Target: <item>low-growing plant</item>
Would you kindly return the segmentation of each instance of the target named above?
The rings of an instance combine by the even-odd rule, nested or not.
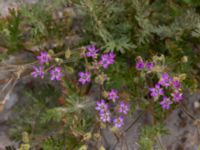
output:
[[[164,127],[160,125],[172,111],[182,106],[184,102],[184,90],[194,91],[199,88],[199,65],[199,44],[200,31],[199,6],[198,2],[191,0],[184,1],[148,0],[106,0],[65,0],[60,0],[49,4],[45,0],[32,5],[24,5],[18,10],[13,10],[9,18],[0,20],[0,33],[4,38],[0,46],[8,48],[8,53],[20,51],[24,49],[33,54],[35,60],[29,64],[31,72],[27,74],[33,78],[32,82],[26,85],[27,90],[23,95],[25,100],[15,107],[18,113],[13,121],[13,127],[11,134],[13,138],[20,140],[20,134],[24,131],[28,132],[32,149],[56,150],[73,149],[106,149],[103,139],[102,129],[109,130],[117,140],[113,150],[119,142],[141,117],[148,113],[152,118],[148,125],[142,126],[139,141],[139,146],[142,150],[154,149],[161,135],[166,134]],[[138,108],[142,113],[134,119],[133,113]],[[73,42],[68,38],[78,36],[79,38]],[[133,118],[133,123],[126,124],[126,120]],[[30,144],[23,141],[24,144]]]

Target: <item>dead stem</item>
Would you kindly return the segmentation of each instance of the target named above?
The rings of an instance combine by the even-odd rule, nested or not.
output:
[[[185,106],[181,103],[180,105],[179,105],[181,110],[188,116],[193,120],[197,120],[196,119],[191,113],[186,110]]]
[[[127,141],[125,142],[126,148],[126,150],[129,150]]]
[[[181,103],[180,105],[179,105],[181,110],[190,118],[193,120],[195,121],[193,122],[198,122],[199,119],[195,118],[190,112],[186,110],[185,106]],[[198,136],[199,138],[200,136],[199,123],[198,123],[196,124],[195,125],[197,130]]]
[[[132,122],[128,128],[123,131],[126,132],[127,132],[138,120],[142,117],[145,112],[146,111],[144,111],[140,113],[136,119]]]
[[[161,135],[157,135],[156,137],[161,149],[163,150],[167,150],[163,144],[161,139],[160,136]]]

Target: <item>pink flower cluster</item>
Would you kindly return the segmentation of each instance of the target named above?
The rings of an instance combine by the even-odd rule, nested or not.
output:
[[[96,109],[99,113],[99,117],[101,121],[105,123],[109,123],[113,122],[115,127],[119,128],[123,126],[124,122],[124,119],[122,114],[127,114],[129,109],[129,106],[122,101],[120,102],[116,102],[117,101],[119,98],[117,90],[113,89],[107,92],[107,100],[102,99],[96,102]],[[115,60],[116,55],[112,52],[105,53],[100,56],[98,60],[99,52],[98,54],[99,51],[94,44],[87,47],[86,46],[86,51],[84,56],[88,58],[92,58],[94,60],[92,69],[98,69],[101,67],[105,69],[106,69],[112,64],[116,61]],[[79,79],[78,81],[83,85],[87,83],[91,82],[91,73],[88,71],[84,72],[79,72]],[[117,104],[118,110],[117,110],[119,114],[118,116],[112,119],[111,116],[111,112],[109,108],[109,101],[110,101],[118,103]]]
[[[162,99],[162,101],[160,103],[163,109],[169,109],[171,104],[173,104],[175,102],[181,102],[183,99],[183,95],[181,91],[182,84],[177,80],[176,80],[171,77],[166,73],[163,73],[158,83],[153,88],[149,88],[150,94],[153,97],[157,98],[161,97]]]
[[[42,51],[38,57],[37,55],[37,59],[39,63],[42,66],[34,66],[33,69],[34,70],[31,74],[34,78],[41,77],[39,78],[44,78],[45,73],[44,66],[45,64],[49,63],[52,59],[52,58],[47,52],[43,51]],[[61,70],[61,67],[55,67],[53,68],[49,71],[50,75],[50,80],[61,80],[61,79],[63,76],[63,74]]]
[[[129,110],[129,105],[127,104],[123,101],[117,101],[119,98],[117,90],[113,89],[107,92],[107,101],[103,99],[99,101],[96,102],[96,109],[98,112],[100,120],[105,123],[113,123],[115,127],[120,128],[124,125],[124,115],[127,115]],[[115,107],[117,111],[117,113],[115,113],[115,117],[113,118],[111,118],[111,112],[109,108],[110,105],[108,104],[111,102],[116,102],[113,104],[116,104]]]
[[[110,65],[114,63],[115,59],[115,54],[113,52],[109,52],[109,53],[102,54],[99,61],[96,63],[94,63],[94,67],[97,67],[98,69],[98,66],[103,67],[105,69],[107,69]],[[84,56],[85,56],[89,58],[91,57],[92,58],[96,60],[98,59],[98,53],[99,51],[94,44],[91,45],[86,47],[86,52]],[[90,82],[91,80],[91,73],[88,71],[84,72],[79,72],[79,79],[78,81],[83,85]]]
[[[152,62],[144,62],[142,58],[138,58],[136,61],[136,66],[135,66],[137,70],[144,70],[151,71],[153,69],[154,65],[154,63]]]

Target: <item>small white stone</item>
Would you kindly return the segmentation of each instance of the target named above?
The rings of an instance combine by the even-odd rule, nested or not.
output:
[[[197,101],[195,101],[194,104],[194,108],[198,109],[200,107],[200,103]]]
[[[14,103],[15,105],[18,100],[18,95],[15,93],[10,93],[12,94],[8,95],[7,102],[6,100],[5,107],[4,106],[5,110],[7,110],[11,109],[14,105]]]

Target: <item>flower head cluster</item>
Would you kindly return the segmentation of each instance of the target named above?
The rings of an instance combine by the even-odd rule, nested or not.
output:
[[[116,61],[115,60],[116,55],[112,52],[104,53],[101,55],[98,54],[99,50],[97,49],[95,45],[91,45],[87,47],[86,48],[86,52],[84,56],[87,58],[93,58],[92,61],[91,66],[90,63],[88,63],[86,64],[89,64],[87,70],[90,70],[86,72],[79,72],[79,77],[78,81],[83,85],[87,83],[91,82],[91,71],[95,71],[93,72],[97,74],[97,76],[95,79],[96,83],[98,83],[101,85],[103,85],[104,81],[107,80],[107,76],[103,73],[102,73],[98,70],[102,68],[106,69],[112,64]],[[109,103],[114,102],[115,102],[117,103],[113,105],[117,105],[119,103],[115,101],[117,101],[119,98],[117,90],[113,89],[109,90],[111,91],[105,92],[107,93],[106,95],[108,96],[105,96],[106,100],[102,99],[96,102],[96,110],[98,111],[99,119],[104,123],[114,123],[114,126],[119,127],[121,127],[123,124],[123,117],[120,117],[115,119],[110,116],[112,116],[112,112],[109,107]],[[123,106],[121,103],[118,112],[118,113],[123,114],[123,115],[128,113],[128,108],[125,103]]]
[[[151,71],[153,69],[154,65],[154,63],[152,62],[144,62],[142,58],[140,56],[136,61],[136,67],[135,65],[136,69],[140,70],[144,70]]]
[[[110,122],[111,120],[110,113],[108,108],[108,104],[104,102],[106,101],[102,99],[101,101],[97,101],[96,105],[96,109],[99,113],[99,114],[101,121],[106,122]]]
[[[86,47],[86,52],[84,56],[88,58],[89,57],[93,58],[94,61],[92,62],[92,66],[90,66],[89,65],[88,70],[92,71],[93,70],[97,70],[101,68],[102,66],[105,69],[107,69],[110,65],[114,63],[116,55],[112,52],[105,53],[100,56],[100,60],[98,60],[97,56],[99,51],[94,44],[92,45],[90,45]],[[79,72],[79,79],[78,81],[83,85],[90,82],[91,80],[91,73],[89,72]],[[113,101],[118,98],[114,97]],[[113,93],[111,93],[111,98],[112,96],[112,94],[115,94]],[[103,80],[98,80],[101,81]]]
[[[181,88],[182,86],[180,81],[176,80],[168,75],[167,73],[163,73],[158,83],[153,88],[149,88],[150,94],[151,96],[156,98],[157,100],[160,96],[162,100],[160,103],[163,109],[169,109],[171,104],[173,104],[175,102],[179,102],[183,100],[183,94],[181,92]],[[167,95],[169,96],[166,96]]]
[[[99,50],[95,48],[97,47],[93,44],[94,45],[91,45],[87,47],[86,48],[87,52],[86,50],[86,57],[90,57],[95,58],[97,57],[97,53]]]
[[[61,80],[61,79],[63,76],[63,74],[60,67],[56,67],[54,68],[53,68],[49,71],[50,75],[50,79],[53,80]],[[41,65],[45,65],[46,64],[52,59],[50,55],[46,52],[45,51],[41,51],[39,56],[37,56],[38,61]],[[39,77],[44,78],[45,73],[44,68],[46,67],[42,66],[38,66],[40,67],[34,66],[33,65],[33,69],[34,71],[30,74],[35,78]]]
[[[124,124],[124,115],[127,115],[129,110],[129,105],[127,104],[123,101],[117,101],[118,98],[119,100],[119,96],[116,94],[118,93],[117,90],[113,89],[109,91],[106,97],[108,100],[107,102],[103,99],[99,101],[96,102],[96,110],[98,111],[100,120],[105,123],[107,122],[112,123],[113,123],[114,126],[118,128],[122,127]],[[117,112],[113,112],[114,116],[111,120],[111,110],[110,112],[109,106],[110,102],[114,102],[114,105],[117,109],[113,109],[118,111]],[[110,106],[110,107],[113,106],[113,104]],[[115,99],[115,101],[112,100]],[[111,100],[113,101],[110,101]]]

